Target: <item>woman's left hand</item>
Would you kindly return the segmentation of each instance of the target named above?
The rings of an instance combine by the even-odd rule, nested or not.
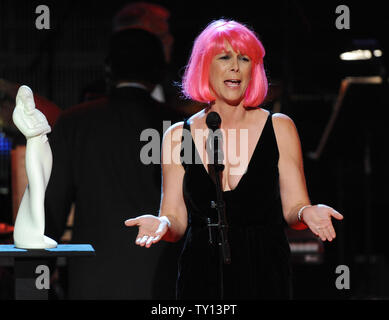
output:
[[[322,242],[326,240],[331,241],[336,237],[335,231],[331,221],[331,217],[332,217],[338,220],[342,220],[344,216],[332,208],[323,204],[319,204],[311,207],[305,208],[302,213],[302,217],[304,222],[315,235],[321,238]]]

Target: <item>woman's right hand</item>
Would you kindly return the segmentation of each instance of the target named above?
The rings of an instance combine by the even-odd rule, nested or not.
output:
[[[169,224],[168,220],[165,216],[159,217],[152,215],[143,215],[136,218],[126,220],[125,225],[129,227],[135,226],[139,226],[138,233],[135,243],[138,245],[148,248],[153,244],[158,243],[168,230]]]

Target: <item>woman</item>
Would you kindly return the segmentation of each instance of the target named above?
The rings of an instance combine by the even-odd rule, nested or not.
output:
[[[288,116],[279,113],[273,114],[259,107],[266,95],[268,86],[263,66],[264,48],[253,32],[243,25],[234,21],[217,20],[210,24],[197,38],[183,80],[183,91],[188,97],[201,102],[209,102],[209,106],[185,121],[174,125],[165,132],[162,150],[162,196],[159,217],[145,215],[125,221],[126,226],[139,226],[139,231],[136,243],[147,248],[161,240],[176,241],[186,236],[185,244],[179,262],[179,274],[177,282],[177,299],[204,298],[247,299],[264,298],[286,299],[290,297],[289,247],[284,231],[284,222],[296,229],[310,228],[320,239],[331,241],[336,237],[330,218],[343,219],[342,215],[330,207],[323,205],[311,205],[306,187],[299,136],[293,122]],[[221,178],[228,225],[228,239],[231,251],[231,264],[221,264],[218,245],[209,243],[210,230],[206,222],[217,223],[217,212],[210,204],[216,197],[214,180],[207,169],[206,134],[194,135],[197,130],[207,133],[206,116],[212,111],[218,112],[222,120],[220,129],[224,132],[235,131],[236,135],[223,134],[224,169]],[[183,137],[187,129],[190,133],[193,156],[192,161],[182,160],[178,152],[181,142],[173,137]],[[241,143],[247,145],[246,156],[241,156],[239,166],[246,168],[245,172],[231,174],[236,166],[229,146],[234,145],[240,150]],[[242,138],[244,132],[248,133],[246,141]],[[213,230],[210,235],[217,236],[217,231]]]

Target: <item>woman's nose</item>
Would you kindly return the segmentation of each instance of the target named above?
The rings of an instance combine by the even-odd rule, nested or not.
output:
[[[236,57],[232,59],[231,71],[233,71],[238,72],[239,70],[239,64],[238,57]]]

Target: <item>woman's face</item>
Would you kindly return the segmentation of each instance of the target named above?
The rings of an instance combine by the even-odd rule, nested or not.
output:
[[[226,44],[226,51],[216,55],[213,58],[210,67],[209,79],[211,92],[215,96],[216,100],[222,100],[231,105],[238,105],[243,99],[251,77],[252,63],[251,59],[247,56],[242,54],[239,52],[235,52],[228,42]]]

